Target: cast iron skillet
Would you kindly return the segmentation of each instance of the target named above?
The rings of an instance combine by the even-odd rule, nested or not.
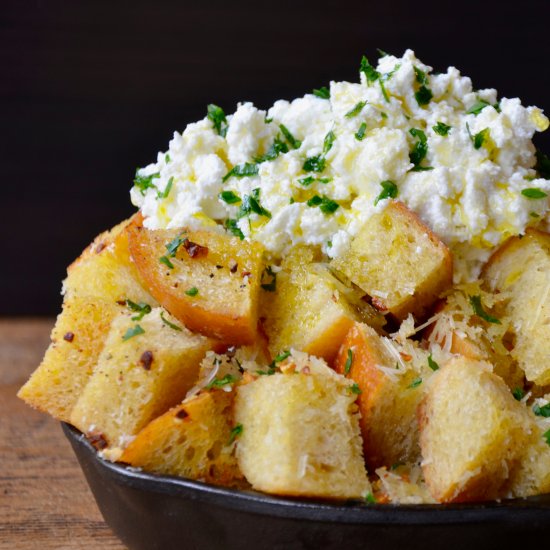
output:
[[[102,460],[80,432],[64,423],[63,430],[73,448],[103,516],[116,535],[132,550],[210,549],[231,550],[356,550],[430,549],[461,550],[523,548],[544,546],[550,535],[550,495],[492,503],[469,505],[369,505],[357,502],[340,504],[272,497],[258,492],[231,490],[181,478],[150,474]]]

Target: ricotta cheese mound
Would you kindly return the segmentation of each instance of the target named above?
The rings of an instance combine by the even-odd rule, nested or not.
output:
[[[470,79],[451,66],[445,73],[435,74],[408,49],[401,58],[384,54],[375,68],[363,57],[359,83],[338,82],[292,101],[279,100],[266,112],[248,102],[239,104],[235,113],[226,117],[220,108],[210,104],[206,118],[188,125],[182,133],[175,133],[167,152],[158,154],[157,162],[138,170],[131,193],[132,203],[141,209],[149,229],[181,227],[214,229],[261,242],[274,261],[296,244],[320,245],[327,256],[338,257],[371,214],[384,208],[392,197],[403,201],[451,248],[455,259],[455,283],[474,280],[493,249],[509,236],[523,233],[526,227],[550,225],[550,181],[539,176],[550,171],[539,169],[544,160],[532,143],[534,132],[547,130],[550,122],[538,107],[524,107],[518,98],[498,100],[495,89],[474,90]]]

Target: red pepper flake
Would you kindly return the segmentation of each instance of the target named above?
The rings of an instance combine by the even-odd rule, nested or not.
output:
[[[236,261],[232,260],[231,260],[229,265],[229,269],[231,273],[236,273],[238,269],[238,264]]]
[[[108,445],[108,442],[105,436],[101,433],[91,433],[86,436],[91,445],[98,451],[105,449]]]
[[[127,303],[126,300],[117,300],[116,303],[121,306],[126,306]]]
[[[243,271],[241,274],[242,278],[248,277],[251,276],[251,272],[247,271]]]
[[[182,420],[188,417],[190,415],[184,410],[186,409],[180,409],[175,415],[175,417]]]
[[[405,352],[400,352],[400,356],[402,357],[404,361],[408,361],[407,362],[412,360],[412,356],[409,354],[403,353]]]
[[[387,305],[381,300],[373,296],[372,301],[372,305],[379,311],[383,312],[388,310]]]
[[[63,337],[65,341],[69,342],[73,342],[75,336],[73,332],[67,332]]]
[[[100,242],[95,248],[95,252],[98,254],[102,252],[107,246],[105,242]]]
[[[153,361],[153,353],[150,351],[144,351],[141,356],[139,361],[142,367],[147,371],[151,369],[151,365]]]
[[[196,258],[205,257],[208,255],[208,248],[193,242],[186,238],[183,242],[183,246],[186,251],[190,257],[196,259]]]

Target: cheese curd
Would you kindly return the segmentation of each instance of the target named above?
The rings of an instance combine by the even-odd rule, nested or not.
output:
[[[497,99],[496,90],[473,90],[471,81],[452,66],[443,74],[435,74],[408,49],[401,58],[385,54],[374,68],[364,59],[360,73],[360,83],[331,82],[329,94],[308,94],[291,102],[278,100],[266,113],[249,103],[239,104],[235,113],[225,118],[222,112],[190,125],[181,133],[175,133],[166,153],[158,153],[157,162],[139,170],[131,194],[132,203],[142,209],[145,226],[151,229],[186,226],[193,229],[207,228],[262,242],[273,259],[281,258],[291,246],[300,243],[319,245],[329,257],[338,257],[372,214],[384,208],[391,197],[403,201],[451,248],[455,259],[455,282],[474,280],[493,249],[509,236],[523,233],[527,226],[549,223],[550,181],[537,176],[533,134],[547,129],[549,121],[537,107],[523,107],[519,99]]]

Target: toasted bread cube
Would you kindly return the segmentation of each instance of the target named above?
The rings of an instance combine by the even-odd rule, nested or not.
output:
[[[215,390],[211,392],[204,392],[187,399],[152,421],[140,431],[120,457],[120,461],[153,473],[179,476],[227,486],[233,485],[242,479],[234,453],[234,442],[238,437],[238,430],[233,433],[232,412],[234,392]]]
[[[128,238],[125,229],[133,220],[126,220],[111,230],[101,234],[94,241],[68,268],[68,274],[63,286],[65,297],[82,296],[98,297],[109,302],[123,302],[128,299],[137,303],[142,302],[151,306],[158,305],[154,299],[141,283],[137,269],[130,257],[128,245]]]
[[[532,423],[526,408],[513,397],[503,380],[492,372],[490,364],[459,357],[450,361],[433,376],[424,401],[419,408],[420,439],[425,480],[433,497],[440,502],[461,502],[491,500],[502,496],[503,486],[513,466],[520,458],[532,435]]]
[[[359,409],[361,413],[360,424],[364,447],[364,456],[370,471],[383,466],[391,466],[397,463],[412,463],[418,460],[420,453],[416,409],[423,395],[425,378],[432,372],[426,373],[416,364],[420,361],[411,357],[409,366],[400,356],[398,345],[389,339],[379,336],[373,328],[361,323],[355,323],[347,334],[338,354],[335,364],[335,370],[357,383],[361,391],[358,400]],[[417,350],[421,361],[427,366],[427,353],[422,350]]]
[[[518,466],[512,471],[508,484],[508,491],[506,496],[512,498],[533,496],[540,494],[550,493],[550,447],[543,436],[542,431],[538,431],[538,436],[535,442],[529,445],[524,453]]]
[[[206,231],[188,231],[184,229],[160,230],[148,230],[136,222],[127,227],[131,254],[143,279],[154,297],[173,315],[193,331],[217,338],[229,344],[252,344],[257,336],[259,291],[264,267],[263,258],[263,249],[260,244],[242,241],[235,237]]]
[[[495,252],[484,269],[482,276],[494,291],[506,293],[509,298],[505,311],[514,329],[515,344],[511,353],[525,373],[527,379],[541,386],[550,384],[550,234],[528,228],[524,237],[512,237]]]
[[[235,421],[243,426],[237,449],[237,457],[242,473],[255,489],[279,495],[333,498],[359,498],[371,491],[363,461],[357,408],[354,403],[356,395],[350,389],[351,383],[336,374],[325,365],[317,364],[297,371],[264,376],[238,388],[235,404]]]
[[[395,201],[390,203],[383,212],[373,215],[366,223],[352,241],[347,251],[331,261],[331,267],[340,272],[372,298],[373,305],[381,311],[389,313],[399,320],[405,319],[410,312],[421,318],[442,292],[451,286],[453,270],[451,254],[445,244],[423,224],[421,220],[402,203]]]
[[[213,344],[212,340],[200,335],[194,335],[182,326],[179,331],[167,324],[163,318],[174,325],[178,322],[160,308],[155,308],[138,322],[132,319],[133,313],[125,311],[114,319],[96,367],[84,390],[80,396],[70,416],[70,422],[85,434],[99,438],[111,448],[124,448],[140,430],[152,420],[182,400],[197,378],[200,361]]]
[[[41,363],[24,386],[18,391],[18,396],[30,405],[62,421],[68,422],[72,410],[94,369],[110,328],[112,319],[123,309],[115,303],[95,298],[74,297],[66,299],[51,334],[51,342]]]
[[[283,262],[283,268],[277,275],[277,283],[276,292],[271,295],[264,293],[265,305],[265,317],[264,328],[268,337],[271,354],[275,356],[284,350],[293,348],[325,359],[330,365],[333,361],[344,337],[354,322],[368,317],[372,323],[383,324],[378,318],[375,310],[363,302],[361,310],[350,303],[342,291],[342,285],[324,268],[319,264],[309,262],[309,254],[297,252],[287,262]],[[301,256],[303,263],[299,263],[297,256]]]

